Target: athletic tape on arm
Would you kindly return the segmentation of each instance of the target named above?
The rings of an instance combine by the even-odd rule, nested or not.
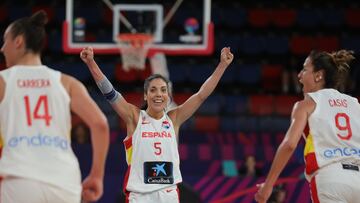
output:
[[[114,88],[110,81],[105,77],[101,81],[97,82],[97,85],[100,90],[104,96],[110,103],[114,103],[123,96],[117,91]]]

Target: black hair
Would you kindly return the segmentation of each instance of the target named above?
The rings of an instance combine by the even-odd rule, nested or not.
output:
[[[41,53],[42,50],[44,46],[46,37],[45,26],[48,21],[47,14],[42,10],[40,10],[29,17],[25,17],[17,20],[12,23],[11,26],[11,33],[13,38],[14,38],[20,35],[23,35],[25,42],[26,50],[32,51],[34,53]]]
[[[324,51],[317,51],[313,50],[309,55],[309,59],[310,58],[314,67],[314,72],[324,70],[325,88],[332,88],[342,90],[345,88],[345,82],[348,76],[350,68],[350,62],[355,59],[353,51],[341,50],[329,53]]]
[[[145,78],[144,85],[144,92],[146,95],[149,88],[150,84],[151,81],[155,79],[159,79],[163,80],[166,84],[170,99],[171,99],[171,91],[172,93],[170,86],[170,80],[167,79],[167,78],[160,74],[154,74],[150,76],[146,79]],[[147,103],[144,99],[143,101],[143,105],[142,103],[141,108],[142,110],[146,110],[148,106],[147,107]]]

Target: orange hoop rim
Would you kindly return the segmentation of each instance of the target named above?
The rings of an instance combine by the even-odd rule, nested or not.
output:
[[[151,34],[141,33],[126,33],[124,34],[119,34],[117,37],[118,41],[121,42],[149,42],[151,43],[153,39],[153,36]]]

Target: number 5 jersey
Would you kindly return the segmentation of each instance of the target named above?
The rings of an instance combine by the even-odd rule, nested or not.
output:
[[[124,140],[124,143],[126,151],[126,159],[128,164],[128,168],[124,183],[124,190],[142,193],[151,192],[172,186],[182,181],[181,174],[179,168],[180,161],[179,160],[178,145],[177,140],[171,119],[170,119],[165,112],[161,119],[157,120],[151,117],[143,110],[141,110],[136,128],[132,136]]]
[[[3,99],[0,105],[0,137],[2,145],[2,156],[0,159],[0,177],[12,176],[32,179],[52,184],[73,192],[80,194],[81,190],[81,176],[78,162],[71,148],[70,143],[71,118],[70,111],[70,97],[61,82],[61,73],[44,66],[24,66],[18,65],[0,72],[2,77],[5,82],[5,91]]]

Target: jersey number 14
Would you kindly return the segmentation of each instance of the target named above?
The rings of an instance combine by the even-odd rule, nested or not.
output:
[[[40,95],[37,100],[36,103],[35,108],[32,110],[30,106],[30,100],[29,96],[25,96],[24,98],[26,113],[27,122],[28,126],[32,126],[33,120],[37,119],[46,121],[45,122],[46,126],[49,126],[52,118],[49,114],[48,98],[47,95]],[[42,109],[43,111],[39,110]],[[42,115],[41,113],[42,111]]]

